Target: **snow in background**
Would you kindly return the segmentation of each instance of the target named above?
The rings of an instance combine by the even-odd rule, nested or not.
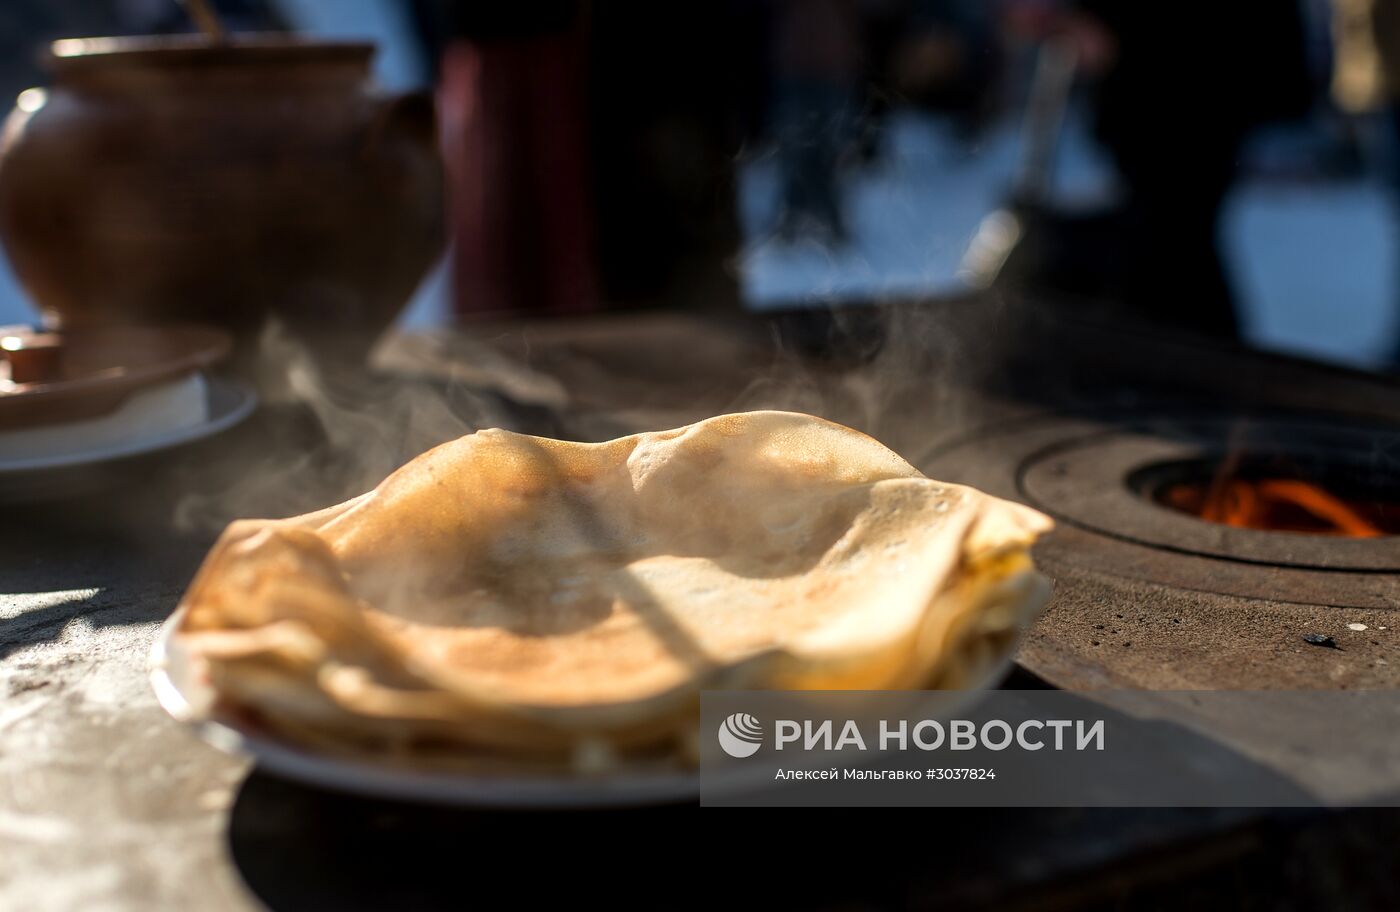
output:
[[[1395,319],[1400,297],[1395,282],[1400,245],[1389,193],[1378,182],[1360,181],[1339,184],[1291,186],[1265,183],[1243,184],[1232,194],[1224,214],[1224,239],[1227,263],[1244,308],[1247,338],[1260,347],[1365,367],[1378,366],[1394,349]]]
[[[918,291],[937,293],[961,290],[957,265],[982,217],[1006,201],[1021,142],[1011,121],[971,148],[946,126],[929,117],[905,113],[892,120],[885,157],[872,168],[847,174],[842,190],[852,234],[850,245],[834,253],[814,242],[783,243],[771,235],[778,204],[778,173],[772,156],[743,164],[740,177],[740,215],[748,242],[740,261],[745,293],[754,308],[773,308],[801,298],[837,299]],[[1241,304],[1247,338],[1259,347],[1360,366],[1377,366],[1392,348],[1394,311],[1400,302],[1394,279],[1400,247],[1389,192],[1375,180],[1306,183],[1254,180],[1241,182],[1226,202],[1222,234],[1226,260]],[[1065,206],[1090,205],[1112,191],[1112,171],[1093,144],[1081,115],[1068,120],[1060,149],[1055,198]]]
[[[784,243],[770,234],[779,212],[779,171],[772,155],[740,167],[740,217],[748,243],[740,260],[746,298],[759,310],[814,296],[837,299],[912,292],[951,292],[963,287],[955,275],[970,240],[982,218],[1006,202],[1019,154],[1018,127],[1008,120],[972,147],[945,121],[913,114],[897,114],[890,119],[881,155],[872,167],[847,173],[842,190],[851,242],[834,252],[814,242]],[[1085,131],[1076,124],[1062,138],[1056,198],[1071,205],[1102,200],[1111,190],[1111,174],[1088,140]]]

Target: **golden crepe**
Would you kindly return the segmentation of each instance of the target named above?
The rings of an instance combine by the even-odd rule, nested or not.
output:
[[[200,665],[227,710],[242,711],[293,738],[413,751],[416,745],[454,746],[517,757],[577,757],[582,752],[672,751],[694,737],[700,689],[892,689],[973,687],[1002,662],[1049,592],[1026,550],[1051,521],[1037,512],[966,487],[930,481],[875,439],[807,414],[766,411],[721,416],[677,429],[589,445],[487,429],[437,447],[404,466],[367,494],[324,511],[283,521],[236,521],[218,541],[185,596],[177,641]]]

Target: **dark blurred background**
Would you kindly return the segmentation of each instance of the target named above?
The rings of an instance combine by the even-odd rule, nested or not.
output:
[[[500,4],[421,0],[219,0],[216,7],[233,28],[372,38],[380,44],[378,79],[389,88],[437,85],[453,235],[447,253],[401,319],[417,327],[488,312],[575,313],[623,307],[783,309],[907,297],[956,296],[987,285],[1022,289],[1162,326],[1380,370],[1400,364],[1395,193],[1400,175],[1394,97],[1400,82],[1400,2],[1393,0],[1237,0],[1228,4],[1115,3],[1110,0],[722,0],[658,4],[629,0],[553,0]],[[52,37],[189,30],[188,19],[173,0],[7,0],[0,9],[0,91],[11,95],[44,81],[36,53]],[[0,323],[29,318],[24,297],[6,270],[0,278]]]

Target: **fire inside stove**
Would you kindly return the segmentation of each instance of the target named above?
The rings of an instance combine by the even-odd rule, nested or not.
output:
[[[1381,486],[1365,476],[1353,477],[1333,466],[1309,466],[1276,457],[1266,458],[1232,457],[1212,463],[1204,462],[1183,467],[1174,479],[1158,485],[1152,495],[1161,504],[1211,522],[1234,527],[1357,538],[1372,538],[1400,534],[1400,501],[1390,495],[1400,489],[1387,485]]]

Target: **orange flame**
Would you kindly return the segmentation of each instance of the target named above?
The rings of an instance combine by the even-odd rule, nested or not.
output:
[[[1187,483],[1173,485],[1164,492],[1164,500],[1170,505],[1210,521],[1236,527],[1308,532],[1359,538],[1380,537],[1386,533],[1345,501],[1316,484],[1297,479],[1281,478],[1245,479],[1220,476],[1206,485]]]

